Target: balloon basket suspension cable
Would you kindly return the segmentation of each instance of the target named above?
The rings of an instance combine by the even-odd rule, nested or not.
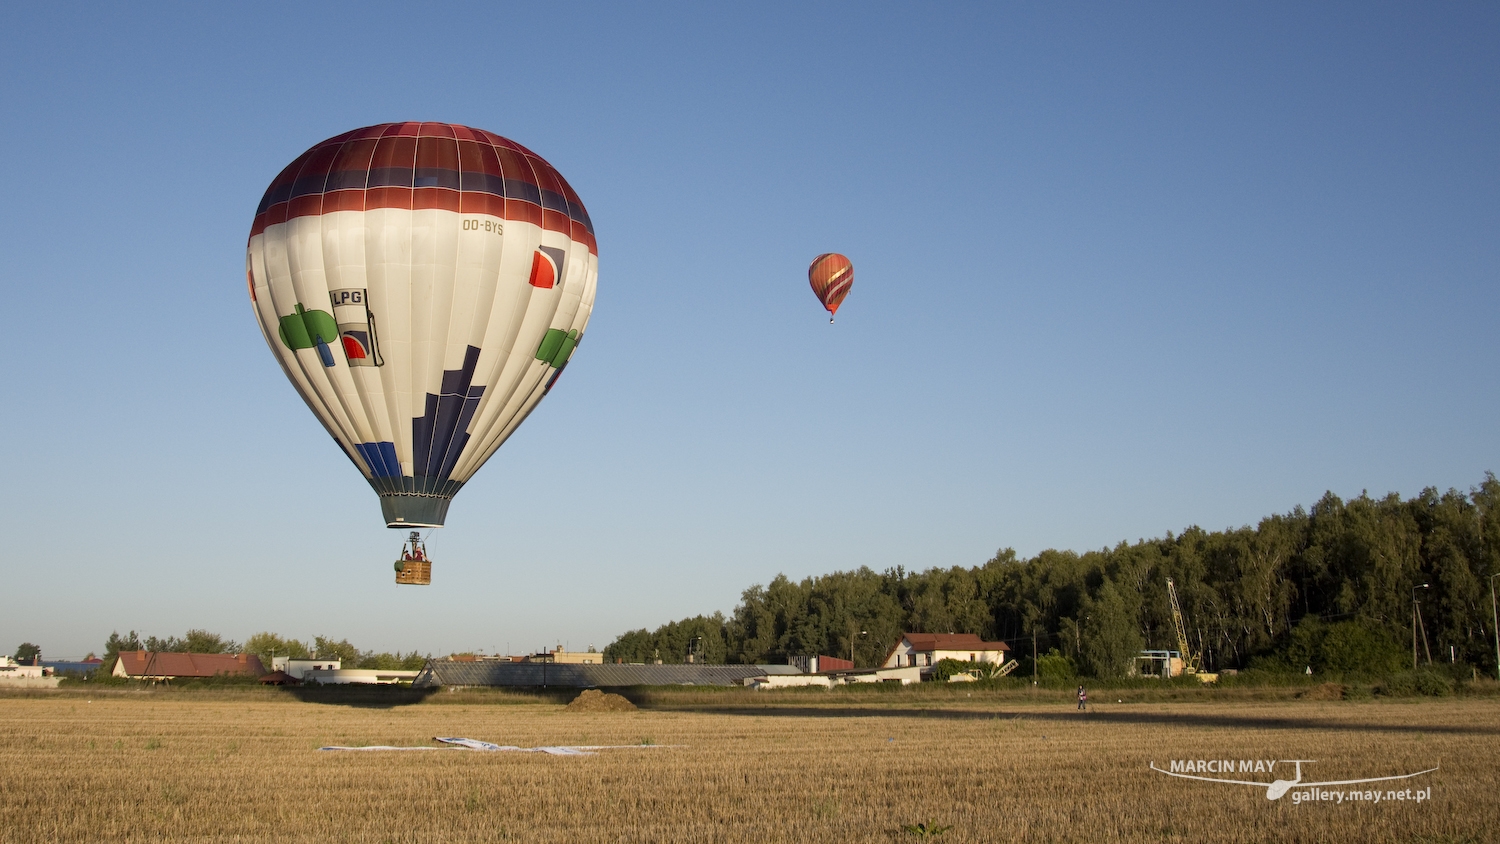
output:
[[[419,531],[412,530],[404,544],[400,556],[394,565],[395,573],[395,582],[399,585],[431,585],[431,561]]]

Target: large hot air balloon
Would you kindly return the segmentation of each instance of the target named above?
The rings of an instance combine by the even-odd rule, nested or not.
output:
[[[852,264],[848,258],[839,253],[826,253],[818,256],[812,261],[808,271],[809,279],[812,289],[829,313],[831,323],[836,312],[850,291],[854,275]]]
[[[442,526],[452,497],[516,429],[556,381],[585,332],[596,291],[597,253],[592,224],[575,192],[547,162],[520,145],[490,132],[452,124],[407,122],[366,127],[325,140],[302,154],[274,179],[256,211],[247,249],[247,273],[253,307],[268,345],[300,395],[380,497],[384,520],[392,529]]]

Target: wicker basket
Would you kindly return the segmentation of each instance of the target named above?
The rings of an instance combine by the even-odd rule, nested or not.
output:
[[[431,561],[408,560],[399,562],[400,567],[395,573],[395,582],[400,585],[431,585]]]

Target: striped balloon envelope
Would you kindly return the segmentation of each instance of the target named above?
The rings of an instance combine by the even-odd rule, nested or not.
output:
[[[453,496],[517,428],[557,380],[584,335],[596,294],[597,252],[592,224],[576,194],[551,165],[525,147],[492,133],[453,124],[407,122],[366,127],[322,141],[298,157],[273,180],[256,212],[246,255],[251,302],[266,341],[298,393],[378,494],[389,527],[441,527]]]
[[[812,289],[829,313],[831,323],[836,312],[851,290],[854,274],[852,264],[848,258],[839,253],[827,253],[817,256],[811,263],[808,273]]]

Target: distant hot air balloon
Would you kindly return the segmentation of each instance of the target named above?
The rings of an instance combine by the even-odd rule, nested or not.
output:
[[[848,258],[839,253],[827,253],[817,256],[811,263],[808,273],[811,286],[814,292],[830,314],[830,322],[851,289],[854,275],[852,264]]]
[[[592,225],[577,195],[548,163],[524,147],[493,133],[452,124],[407,122],[366,127],[323,141],[302,154],[273,180],[257,210],[247,246],[247,273],[253,307],[268,345],[299,394],[379,495],[386,525],[404,529],[442,526],[452,497],[524,420],[555,382],[583,336],[595,297],[598,257]]]

